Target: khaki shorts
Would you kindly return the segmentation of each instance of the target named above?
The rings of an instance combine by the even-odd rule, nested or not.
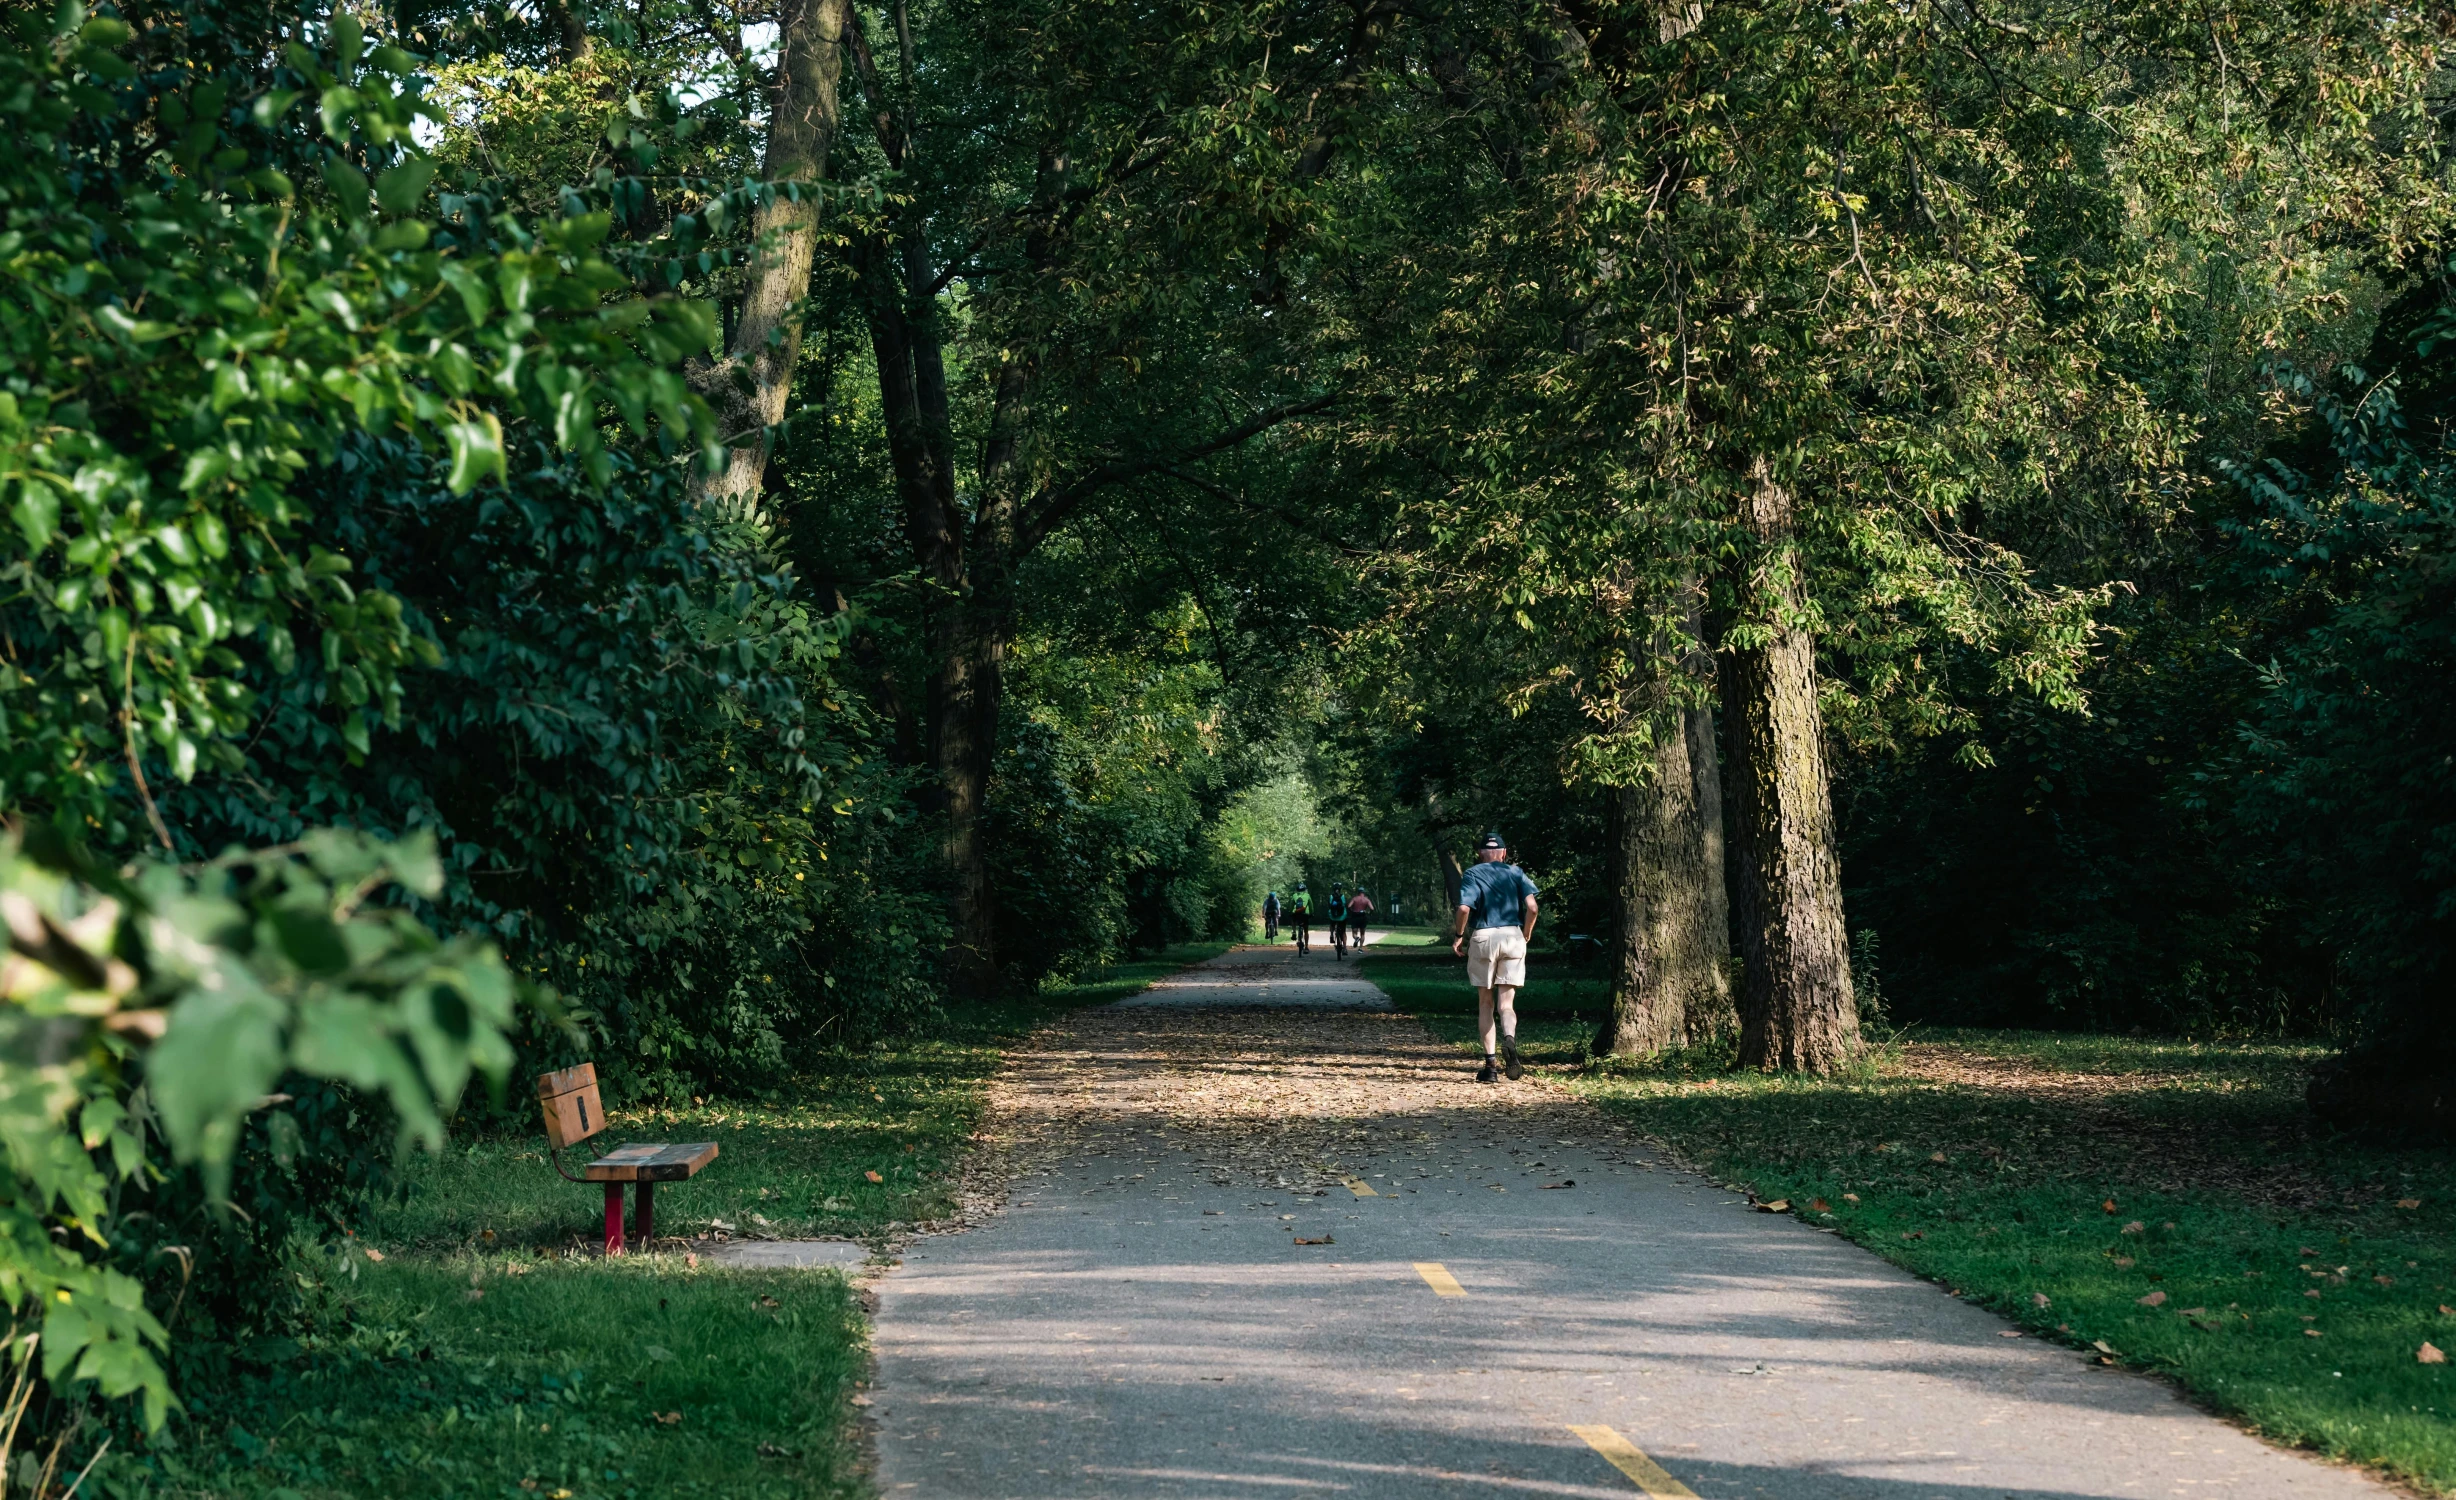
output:
[[[1504,986],[1523,987],[1525,980],[1526,938],[1521,927],[1478,928],[1468,935],[1466,951],[1469,984],[1480,990]]]

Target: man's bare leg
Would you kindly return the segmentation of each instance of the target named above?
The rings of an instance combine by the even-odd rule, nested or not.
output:
[[[1479,988],[1478,1028],[1483,1051],[1489,1061],[1495,1054],[1495,1026],[1496,996],[1493,988]]]
[[[1479,1013],[1489,1017],[1497,1011],[1501,1043],[1507,1076],[1514,1079],[1521,1076],[1516,1037],[1517,1023],[1514,1007],[1516,986],[1496,986],[1493,990],[1485,992],[1486,1002]],[[1488,1019],[1484,1032],[1487,1057],[1492,1053],[1492,1029]]]

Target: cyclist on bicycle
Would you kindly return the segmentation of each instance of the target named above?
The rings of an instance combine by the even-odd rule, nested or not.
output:
[[[1297,953],[1302,956],[1310,952],[1311,896],[1307,885],[1301,878],[1293,889],[1284,908],[1284,915],[1292,928]]]

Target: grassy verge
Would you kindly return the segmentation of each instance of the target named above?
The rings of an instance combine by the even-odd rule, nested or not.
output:
[[[851,1399],[867,1368],[866,1329],[854,1286],[839,1272],[731,1269],[676,1247],[611,1261],[589,1252],[602,1204],[595,1190],[556,1177],[536,1134],[466,1141],[412,1169],[400,1198],[366,1209],[348,1245],[303,1253],[296,1268],[309,1310],[289,1337],[254,1339],[209,1382],[191,1381],[175,1442],[115,1458],[95,1474],[98,1492],[124,1496],[307,1500],[350,1495],[607,1500],[675,1496],[800,1500],[861,1492]],[[767,1099],[614,1112],[606,1140],[718,1140],[722,1155],[700,1178],[658,1192],[662,1233],[883,1238],[949,1207],[948,1171],[976,1123],[984,1083],[1013,1037],[1059,1011],[1120,998],[1227,945],[1210,943],[1103,970],[1021,1002],[951,1014],[928,1035],[864,1051]]]
[[[2456,1366],[2421,1363],[2423,1346],[2456,1351],[2456,1162],[2445,1150],[2404,1149],[2337,1136],[2312,1124],[2300,1100],[2314,1048],[2031,1033],[1917,1032],[1874,1054],[1856,1078],[1811,1082],[1730,1072],[1727,1053],[1687,1053],[1647,1067],[1587,1066],[1581,1050],[1604,1001],[1599,977],[1537,970],[1520,1031],[1530,1057],[1716,1178],[1741,1184],[2034,1331],[2173,1378],[2199,1400],[2276,1439],[2377,1468],[2436,1493],[2456,1493]],[[1368,958],[1365,973],[1447,1037],[1468,1041],[1474,1001],[1445,955]]]

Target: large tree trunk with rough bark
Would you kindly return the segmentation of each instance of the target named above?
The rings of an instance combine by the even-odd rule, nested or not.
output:
[[[1828,1073],[1853,1057],[1859,1040],[1820,718],[1813,641],[1797,622],[1805,599],[1792,538],[1793,500],[1760,461],[1753,469],[1745,519],[1755,541],[1752,575],[1742,580],[1741,595],[1772,603],[1771,640],[1761,646],[1722,653],[1720,674],[1731,774],[1728,787],[1745,965],[1740,1065],[1770,1071]]]
[[[1649,773],[1633,785],[1613,789],[1614,946],[1611,1008],[1593,1047],[1599,1055],[1650,1055],[1714,1031],[1730,1007],[1727,965],[1728,926],[1720,863],[1721,831],[1708,822],[1708,802],[1719,803],[1708,715],[1675,707],[1657,712]],[[1703,723],[1704,765],[1698,765],[1699,723]]]
[[[995,907],[984,824],[988,789],[994,767],[1009,628],[1000,609],[977,598],[947,609],[943,619],[938,675],[934,683],[935,768],[944,800],[946,865],[950,884],[951,939],[947,959],[949,984],[959,995],[987,998],[997,988],[999,968],[995,944]]]
[[[850,17],[850,0],[787,0],[781,20],[782,51],[771,107],[763,175],[776,189],[753,217],[757,251],[749,269],[739,317],[724,359],[700,371],[695,382],[710,402],[727,445],[724,466],[693,481],[699,501],[741,515],[756,510],[770,449],[769,430],[785,417],[803,333],[796,312],[808,296],[819,218],[818,185],[823,178],[838,124],[844,34]]]
[[[1713,978],[1693,990],[1685,1017],[1688,1043],[1697,1044],[1736,1032],[1740,1020],[1732,984],[1725,808],[1721,787],[1720,750],[1714,711],[1700,706],[1683,714],[1699,829],[1698,857],[1701,882],[1697,892],[1697,942],[1712,957]],[[1700,665],[1711,668],[1710,657]]]

